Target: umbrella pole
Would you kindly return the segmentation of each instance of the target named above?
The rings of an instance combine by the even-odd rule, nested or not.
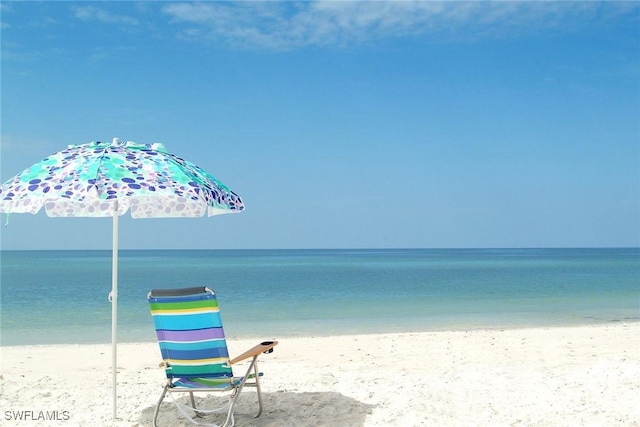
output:
[[[118,292],[117,287],[118,283],[118,211],[117,204],[116,202],[113,218],[112,256],[112,289],[111,293],[112,313],[112,382],[113,404],[113,419],[115,420],[117,416],[117,308]]]

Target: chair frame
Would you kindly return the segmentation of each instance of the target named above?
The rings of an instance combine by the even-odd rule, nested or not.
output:
[[[229,359],[227,363],[229,367],[250,358],[249,365],[244,376],[240,377],[233,376],[226,387],[199,387],[195,388],[178,386],[174,384],[175,378],[167,377],[167,382],[155,407],[153,418],[153,427],[157,427],[157,421],[161,405],[167,395],[171,396],[180,412],[192,423],[196,425],[213,426],[219,426],[215,424],[205,424],[197,422],[182,409],[186,408],[194,412],[196,417],[200,417],[204,414],[221,412],[228,406],[227,415],[224,423],[220,427],[229,427],[234,425],[234,408],[240,394],[244,387],[251,387],[257,390],[258,411],[254,418],[258,418],[262,414],[263,408],[263,402],[261,393],[260,378],[261,374],[258,369],[258,356],[263,353],[271,353],[278,342],[274,341],[263,341],[233,359]],[[212,410],[196,408],[194,393],[218,393],[231,391],[230,401],[223,406]],[[146,298],[161,297],[186,297],[205,293],[209,293],[215,296],[215,292],[207,287],[193,287],[189,288],[152,290]],[[174,398],[173,393],[188,393],[191,406],[179,402]],[[160,366],[166,366],[167,361],[163,361]]]

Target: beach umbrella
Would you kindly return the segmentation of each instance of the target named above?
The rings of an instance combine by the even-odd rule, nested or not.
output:
[[[71,145],[66,149],[49,156],[10,179],[0,187],[0,214],[27,213],[36,214],[43,207],[49,217],[113,217],[112,244],[112,287],[109,297],[112,304],[112,347],[113,419],[117,414],[116,372],[117,356],[118,240],[118,217],[129,211],[133,218],[197,217],[240,212],[245,209],[241,198],[214,177],[194,164],[167,152],[163,144],[138,144],[134,142],[121,142],[116,138],[111,142],[95,142],[79,145]]]

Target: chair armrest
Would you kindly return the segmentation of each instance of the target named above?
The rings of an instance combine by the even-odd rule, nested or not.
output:
[[[274,347],[278,344],[278,341],[264,341],[238,356],[230,360],[228,364],[234,364],[241,361],[251,357],[257,356],[262,353],[272,352]]]

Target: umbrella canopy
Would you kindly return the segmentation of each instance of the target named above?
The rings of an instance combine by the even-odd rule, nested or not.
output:
[[[35,214],[44,206],[48,216],[111,217],[116,211],[120,216],[130,209],[133,218],[182,217],[194,217],[243,211],[244,207],[241,198],[214,177],[192,163],[168,153],[162,144],[137,144],[133,142],[119,142],[116,138],[112,143],[94,142],[87,144],[71,146],[42,160],[9,180],[0,189],[0,212],[7,213],[25,212]]]
[[[134,218],[196,217],[239,212],[245,209],[241,198],[217,179],[194,164],[167,152],[162,144],[138,144],[134,142],[121,142],[116,138],[111,143],[99,142],[70,146],[66,149],[49,156],[10,179],[0,187],[0,213],[27,213],[36,214],[43,206],[48,216],[56,217],[113,217],[112,287],[109,298],[112,303],[112,351],[113,419],[117,416],[116,370],[117,360],[117,303],[118,251],[118,217],[129,211]]]

